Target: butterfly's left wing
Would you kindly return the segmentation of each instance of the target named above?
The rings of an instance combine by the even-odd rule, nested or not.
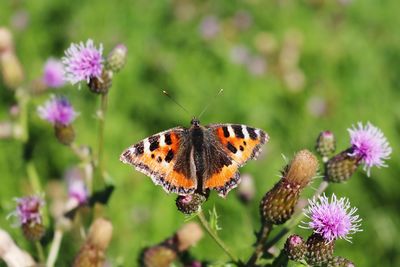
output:
[[[240,178],[238,168],[244,165],[248,160],[257,158],[263,144],[268,141],[268,136],[263,130],[250,127],[245,125],[231,124],[214,124],[206,126],[208,134],[215,143],[211,141],[209,147],[215,151],[211,153],[217,155],[222,153],[225,157],[220,156],[220,159],[208,164],[210,167],[204,178],[204,189],[213,189],[218,191],[220,196],[224,196],[240,182]],[[214,166],[222,161],[220,160],[224,158],[224,165],[218,168]],[[213,156],[209,158],[217,158]]]
[[[181,166],[187,162],[178,159],[184,157],[188,150],[188,136],[187,129],[181,127],[177,127],[172,129],[153,135],[128,148],[121,154],[120,159],[123,163],[133,165],[136,170],[141,172],[150,177],[156,185],[161,185],[165,191],[185,195],[193,193],[197,186],[197,181],[191,178],[191,174],[184,171],[190,170],[190,166]]]

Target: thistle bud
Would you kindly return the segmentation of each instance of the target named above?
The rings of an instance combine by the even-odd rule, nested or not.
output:
[[[147,267],[169,267],[177,257],[177,255],[175,251],[167,246],[159,245],[160,246],[156,246],[146,249],[143,253],[141,259],[142,266]]]
[[[120,44],[116,46],[115,46],[111,52],[109,54],[107,58],[106,64],[106,68],[114,72],[119,72],[125,64],[126,63],[127,53],[127,49],[125,45],[121,44]]]
[[[178,210],[185,214],[191,214],[197,212],[198,212],[201,207],[201,206],[206,200],[206,196],[202,195],[203,194],[194,193],[194,194],[183,196],[179,196],[176,200],[176,205],[178,209]]]
[[[281,179],[263,198],[260,205],[260,211],[263,222],[275,224],[281,224],[287,221],[292,216],[296,204],[297,204],[301,190],[307,186],[316,173],[318,168],[318,162],[315,156],[307,150],[302,150],[296,154],[294,158],[289,165],[284,168]]]
[[[0,64],[2,72],[3,80],[7,87],[14,89],[21,85],[24,79],[24,75],[22,67],[20,62],[16,55],[11,51],[3,52],[0,56]]]
[[[75,132],[73,128],[72,124],[65,125],[58,123],[56,123],[54,127],[55,133],[55,135],[57,139],[60,143],[65,145],[69,145],[74,141],[75,137]]]
[[[290,260],[296,261],[300,261],[304,259],[307,253],[307,247],[302,237],[298,235],[292,235],[287,238],[284,248],[287,255]]]
[[[203,236],[203,232],[200,226],[196,223],[188,223],[180,227],[182,228],[178,230],[175,235],[176,239],[176,246],[178,251],[181,252],[188,250],[188,249],[196,244]]]
[[[343,182],[349,180],[352,175],[354,174],[361,162],[361,158],[357,156],[351,156],[352,148],[347,150],[343,151],[332,158],[326,163],[325,179],[330,182],[338,182],[336,183]]]
[[[112,78],[113,74],[112,71],[106,70],[104,68],[100,77],[91,77],[88,85],[91,92],[98,94],[107,94],[112,85]]]
[[[312,265],[316,265],[318,266],[326,263],[332,259],[333,257],[334,248],[335,244],[334,241],[329,242],[329,241],[322,237],[320,234],[314,233],[308,239],[306,243],[307,247],[307,255],[306,260],[308,264]]]
[[[316,150],[323,159],[325,163],[334,152],[336,148],[336,141],[335,137],[333,133],[329,131],[324,131],[322,132],[321,132],[317,139],[316,144]]]
[[[100,267],[104,265],[105,259],[105,252],[108,247],[111,240],[113,228],[111,223],[107,219],[99,218],[94,221],[90,228],[87,240],[81,248],[79,252],[74,261],[73,267]]]
[[[327,264],[323,265],[325,267],[355,267],[354,263],[353,263],[349,260],[345,258],[341,257],[334,257],[330,260],[329,260]]]

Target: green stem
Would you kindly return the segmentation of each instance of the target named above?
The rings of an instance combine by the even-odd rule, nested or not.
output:
[[[45,262],[45,258],[43,248],[40,242],[38,241],[36,241],[35,244],[36,249],[38,254],[38,256],[40,263],[44,263]]]
[[[226,245],[211,228],[204,215],[203,211],[201,211],[198,213],[198,217],[201,223],[205,229],[214,240],[221,248],[231,259],[234,262],[238,262],[237,257],[231,253],[230,249],[226,246]]]
[[[271,223],[266,223],[262,225],[260,230],[257,234],[257,241],[255,245],[255,249],[245,266],[255,266],[256,262],[260,259],[265,250],[264,249],[264,245],[268,238],[273,226],[272,225]]]
[[[108,97],[107,94],[101,94],[101,101],[100,108],[98,116],[99,120],[98,144],[98,156],[97,160],[98,174],[99,178],[104,182],[105,182],[104,175],[104,168],[105,170],[104,163],[104,140],[105,122],[105,118],[107,110]]]
[[[53,267],[56,261],[59,251],[63,235],[63,231],[60,229],[56,229],[55,232],[53,240],[51,246],[50,250],[46,264],[46,267]]]
[[[19,112],[18,121],[14,133],[15,137],[24,143],[27,142],[28,138],[28,111],[29,95],[24,88],[20,87],[16,90],[15,96],[20,110]]]

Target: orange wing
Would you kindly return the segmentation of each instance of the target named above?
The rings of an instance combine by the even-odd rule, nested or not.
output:
[[[128,148],[121,154],[120,159],[123,163],[133,165],[135,169],[152,178],[153,182],[157,185],[161,185],[165,191],[185,195],[193,193],[195,190],[197,185],[197,181],[192,179],[184,174],[176,171],[174,167],[178,157],[179,149],[186,137],[186,129],[179,127],[177,127],[151,136]]]
[[[262,145],[268,141],[269,137],[263,130],[255,128],[250,127],[245,125],[231,124],[217,124],[208,126],[213,133],[217,136],[217,138],[221,143],[225,150],[228,154],[239,166],[243,166],[248,160],[257,158],[261,150]]]
[[[217,142],[213,158],[220,162],[222,158],[225,162],[221,168],[210,169],[210,173],[205,178],[204,184],[206,189],[213,189],[218,191],[220,196],[225,197],[229,191],[237,186],[240,181],[240,176],[238,170],[238,168],[242,166],[250,159],[255,159],[261,150],[261,146],[268,140],[268,136],[264,131],[244,125],[226,124],[217,124],[207,126],[212,136],[216,137]],[[225,159],[217,154],[224,153]],[[210,162],[209,165],[217,163]]]

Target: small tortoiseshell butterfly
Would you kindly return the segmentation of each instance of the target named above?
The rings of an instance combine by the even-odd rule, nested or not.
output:
[[[151,177],[154,183],[163,187],[165,191],[176,193],[180,195],[187,195],[197,192],[202,193],[212,189],[217,191],[220,196],[225,197],[229,191],[237,186],[241,179],[237,168],[242,166],[250,159],[255,159],[258,155],[262,146],[268,139],[268,135],[262,130],[243,125],[233,124],[213,124],[201,127],[199,119],[193,118],[189,129],[181,127],[173,128],[151,136],[128,148],[120,156],[121,162],[133,165],[135,169]]]

